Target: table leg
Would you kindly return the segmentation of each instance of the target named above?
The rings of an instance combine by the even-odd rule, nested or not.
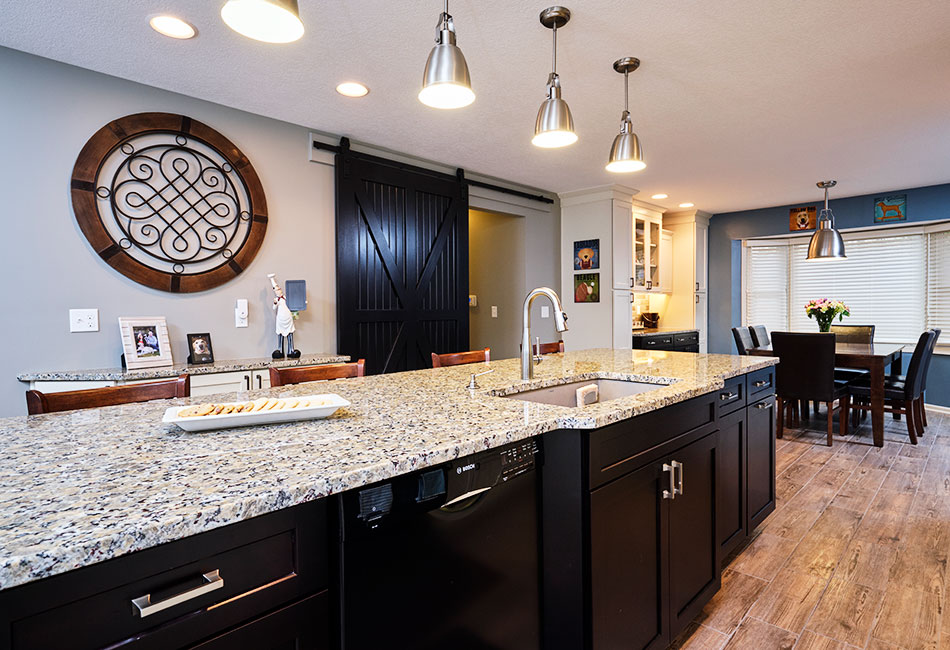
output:
[[[871,386],[870,395],[872,422],[873,444],[878,447],[883,447],[884,411],[884,368],[883,359],[876,359],[870,369],[870,382]]]
[[[895,358],[890,365],[890,375],[895,378],[902,373],[902,353],[898,353]],[[893,412],[893,419],[899,421],[901,418],[901,414],[897,412]]]

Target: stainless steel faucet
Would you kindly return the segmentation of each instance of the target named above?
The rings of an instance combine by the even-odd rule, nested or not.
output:
[[[531,305],[536,297],[543,295],[549,298],[553,306],[554,311],[555,325],[558,332],[563,332],[569,330],[566,324],[567,316],[563,311],[559,296],[553,289],[546,287],[540,287],[531,291],[525,299],[523,307],[523,327],[521,349],[521,358],[522,380],[526,381],[532,379],[535,361],[531,343],[530,328],[531,317],[530,312]]]

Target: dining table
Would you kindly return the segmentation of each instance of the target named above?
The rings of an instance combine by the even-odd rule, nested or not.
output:
[[[902,370],[902,352],[904,345],[888,343],[835,343],[835,366],[843,368],[865,369],[869,371],[873,445],[883,448],[884,438],[884,426],[885,404],[884,395],[885,369],[889,366],[891,375],[900,375]],[[750,348],[747,353],[760,356],[775,356],[770,345]]]

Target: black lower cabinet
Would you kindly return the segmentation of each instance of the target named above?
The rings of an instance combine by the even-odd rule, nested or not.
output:
[[[749,394],[749,406],[740,408],[719,418],[721,452],[720,457],[717,503],[718,507],[717,528],[721,560],[726,561],[731,553],[744,542],[775,508],[775,398],[769,388]]]
[[[273,650],[328,650],[330,646],[327,632],[329,623],[328,618],[328,595],[325,591],[261,617],[192,647],[198,650],[231,650],[238,649]]]
[[[545,435],[546,456],[542,476],[543,629],[545,650],[630,648],[635,649],[666,648],[720,587],[719,546],[716,523],[719,434],[716,421],[716,396],[711,394],[593,431],[556,431]]]

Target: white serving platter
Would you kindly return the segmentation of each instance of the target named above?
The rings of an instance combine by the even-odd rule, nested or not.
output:
[[[194,432],[245,426],[281,423],[327,418],[342,407],[349,406],[350,402],[335,394],[318,394],[320,395],[292,396],[277,399],[287,400],[294,399],[298,400],[321,401],[319,405],[311,406],[202,416],[179,417],[178,413],[188,407],[182,406],[169,407],[165,412],[162,422],[173,424],[189,432]],[[225,402],[230,404],[245,402]]]

